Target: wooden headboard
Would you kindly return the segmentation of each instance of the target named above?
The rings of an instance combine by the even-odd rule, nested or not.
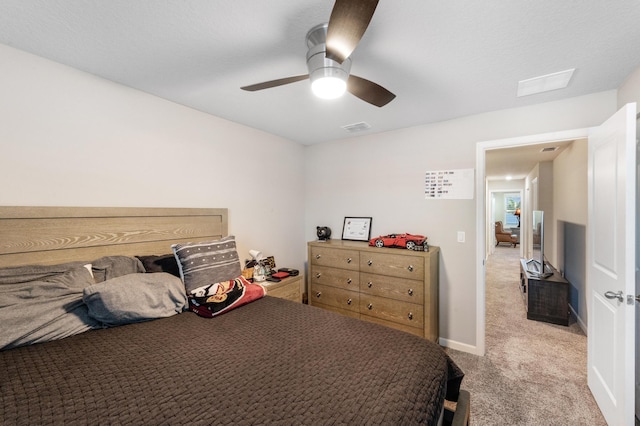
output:
[[[34,264],[54,264],[72,261],[88,261],[109,255],[159,255],[171,253],[171,244],[182,242],[194,242],[220,238],[228,234],[228,209],[180,208],[112,208],[90,207],[0,207],[0,267]]]

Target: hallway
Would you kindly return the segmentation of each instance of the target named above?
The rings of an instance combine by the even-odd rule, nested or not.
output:
[[[528,320],[519,287],[519,250],[505,246],[499,246],[486,263],[486,356],[480,357],[450,349],[446,350],[466,374],[462,387],[471,392],[471,425],[554,425],[580,424],[597,426],[606,424],[587,386],[587,338],[572,317],[569,327]]]

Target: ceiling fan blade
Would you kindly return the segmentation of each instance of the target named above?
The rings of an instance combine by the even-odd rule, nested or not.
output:
[[[284,78],[268,81],[251,85],[241,87],[242,90],[251,91],[256,91],[275,87],[292,83],[310,78],[308,74],[304,74],[306,75],[301,75]]]
[[[392,101],[397,96],[380,85],[379,85],[366,79],[356,76],[350,75],[347,82],[347,91],[364,101],[378,107],[382,107]]]
[[[379,0],[336,0],[328,25],[326,43],[326,57],[335,61],[342,63],[354,51],[367,28],[370,22]]]

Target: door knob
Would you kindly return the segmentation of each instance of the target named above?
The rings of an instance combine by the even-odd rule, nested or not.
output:
[[[609,299],[616,299],[620,302],[623,302],[624,300],[623,292],[621,291],[619,291],[615,293],[612,291],[608,291],[606,292],[605,292],[604,296]]]

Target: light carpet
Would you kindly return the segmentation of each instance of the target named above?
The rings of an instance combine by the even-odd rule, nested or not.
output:
[[[607,425],[587,386],[587,339],[573,317],[568,327],[530,320],[526,320],[526,310],[519,288],[519,249],[500,245],[489,258],[486,267],[486,355],[482,357],[450,349],[446,350],[466,374],[461,386],[471,393],[471,425]]]

